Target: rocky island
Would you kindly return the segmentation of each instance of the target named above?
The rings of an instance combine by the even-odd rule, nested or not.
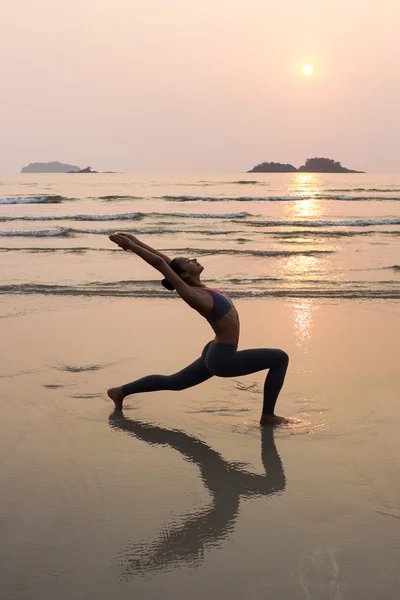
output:
[[[39,162],[37,163],[31,163],[21,169],[21,173],[88,173],[92,174],[99,172],[92,169],[90,166],[82,169],[78,166],[64,163],[56,162]],[[115,173],[112,171],[108,171],[105,173]]]
[[[293,172],[297,172],[297,168],[290,164],[286,164],[273,162],[264,162],[254,167],[252,170],[248,171],[249,173],[256,172],[268,172],[272,173]]]
[[[360,171],[352,170],[342,166],[340,162],[334,160],[329,158],[319,157],[308,158],[302,167],[297,168],[290,164],[277,163],[273,162],[265,162],[255,166],[249,173],[273,173],[294,172],[317,173],[364,173],[364,171]]]
[[[98,173],[98,172],[91,169],[91,167],[87,167],[83,169],[79,169],[78,171],[74,170],[68,171],[68,173]]]
[[[58,173],[79,172],[81,167],[55,161],[54,161],[52,162],[43,162],[31,163],[21,169],[21,173]]]

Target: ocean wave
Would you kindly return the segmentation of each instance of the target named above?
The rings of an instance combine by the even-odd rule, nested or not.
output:
[[[270,201],[277,200],[285,201],[299,199],[299,197],[295,196],[277,196],[255,197],[250,196],[234,197],[201,196],[185,195],[166,195],[161,197],[164,200],[178,202],[189,202],[200,201],[209,202],[232,201],[250,202],[253,201]]]
[[[248,290],[226,289],[226,293],[233,298],[237,299],[244,298],[260,299],[269,297],[296,298],[355,299],[359,300],[382,299],[400,299],[400,286],[394,282],[380,282],[380,287],[373,287],[373,282],[357,282],[356,287],[348,283],[339,287],[336,281],[329,281],[326,286],[317,285],[308,281],[306,285],[294,287],[287,284],[260,290]],[[0,295],[10,294],[27,295],[52,295],[94,297],[126,297],[149,298],[178,298],[175,294],[165,291],[158,282],[151,288],[148,284],[141,288],[134,281],[134,286],[121,284],[120,289],[113,289],[108,285],[94,285],[89,283],[80,285],[68,285],[31,283],[0,285]]]
[[[221,202],[225,201],[236,202],[279,202],[302,201],[313,199],[344,201],[400,201],[400,197],[374,196],[354,196],[326,194],[320,194],[285,195],[257,196],[237,196],[239,197],[207,196],[179,195],[165,195],[160,198],[164,200],[176,202],[194,202],[198,201],[209,202]]]
[[[145,216],[160,217],[164,217],[168,218],[172,217],[179,218],[184,218],[219,219],[238,219],[244,218],[248,216],[252,216],[251,213],[246,212],[232,213],[159,213],[155,212],[145,214]]]
[[[240,233],[244,233],[243,231],[239,230],[223,230],[219,231],[215,230],[205,230],[197,229],[195,230],[187,230],[187,233],[196,233],[201,235],[214,236],[232,235],[234,234],[236,235]],[[249,231],[245,233],[249,234]]]
[[[246,226],[263,227],[316,227],[366,227],[380,225],[400,225],[400,217],[388,217],[390,218],[374,219],[369,219],[365,218],[361,219],[333,220],[282,220],[277,221],[275,220],[245,221],[241,222]]]
[[[117,232],[119,229],[89,229],[67,228],[56,228],[49,230],[0,230],[0,237],[70,237],[76,234],[81,235],[87,235],[91,234],[108,236]],[[160,235],[165,234],[176,234],[181,232],[177,230],[155,228],[127,229],[125,227],[125,231],[139,235],[144,234],[156,234]]]
[[[284,279],[276,277],[266,276],[258,276],[260,277],[244,278],[228,278],[227,281],[231,283],[244,285],[257,283],[267,281],[267,282],[276,281],[284,281]]]
[[[176,248],[174,249],[169,249],[168,252],[180,255],[186,254],[191,255],[195,254],[197,256],[220,255],[248,256],[261,257],[279,257],[301,255],[309,256],[331,254],[337,252],[334,250],[262,250],[240,249],[230,249],[220,248],[216,249],[198,248]]]
[[[288,222],[276,221],[259,221],[255,222],[237,221],[242,224],[258,228],[269,228],[298,227],[298,230],[288,231],[266,231],[265,234],[283,240],[295,237],[309,236],[316,237],[349,237],[357,235],[379,234],[396,236],[400,235],[400,230],[386,231],[379,230],[363,231],[325,231],[320,228],[345,226],[356,227],[368,227],[376,225],[383,225],[382,221],[362,221],[348,222],[333,222],[329,221],[317,222],[292,221]],[[116,233],[120,229],[110,228],[95,229],[89,228],[85,229],[70,227],[58,227],[53,229],[22,230],[0,230],[0,237],[36,237],[40,238],[51,237],[71,237],[75,235],[82,236],[90,235],[109,236]],[[125,227],[124,231],[137,235],[175,235],[183,233],[180,228],[175,229],[159,227],[145,227],[137,228]],[[198,228],[192,229],[185,228],[185,234],[197,234],[203,236],[227,236],[245,233],[241,230],[210,230]],[[400,225],[400,219],[391,219],[384,224]],[[302,229],[304,227],[312,230]]]
[[[121,230],[112,228],[102,229],[82,229],[70,227],[58,228],[48,230],[0,230],[0,237],[66,237],[76,235],[98,235],[109,236]],[[125,232],[137,235],[175,235],[183,233],[181,228],[174,229],[157,227],[148,227],[136,228],[124,227]],[[227,231],[216,231],[196,228],[192,230],[186,228],[185,233],[193,234],[210,235],[210,236],[236,234],[241,232],[237,230]]]
[[[310,236],[313,238],[320,237],[326,237],[328,238],[343,237],[367,236],[371,235],[375,236],[379,234],[384,235],[389,235],[400,236],[400,230],[369,230],[337,231],[326,231],[315,228],[314,230],[300,230],[273,232],[268,232],[275,238],[285,240],[292,238],[299,238]]]
[[[71,200],[73,199],[58,195],[44,195],[46,196],[24,197],[4,197],[0,198],[0,204],[6,205],[15,204],[56,204]]]
[[[0,252],[16,252],[39,253],[55,253],[59,252],[70,253],[85,253],[90,251],[97,252],[117,252],[120,250],[117,248],[102,248],[80,247],[45,247],[41,246],[35,247],[22,247],[0,247]]]
[[[250,185],[256,185],[262,183],[260,184],[265,185],[264,182],[260,182],[256,180],[237,180],[239,181],[227,182],[225,183],[229,183],[243,185],[247,184]]]
[[[181,230],[164,229],[156,227],[156,228],[125,229],[126,232],[132,233],[137,235],[146,234],[144,235],[155,234],[161,235],[168,234],[174,234],[181,233]],[[68,228],[67,231],[69,231],[73,234],[86,234],[103,235],[107,236],[116,233],[119,229],[82,229]]]
[[[47,237],[68,237],[72,236],[72,230],[62,229],[55,229],[53,230],[18,230],[0,231],[0,237],[40,237],[38,238]]]
[[[64,215],[42,216],[0,216],[0,222],[25,221],[94,221],[104,222],[111,221],[125,221],[138,220],[144,218],[169,218],[222,219],[241,219],[252,215],[246,212],[230,213],[196,213],[192,214],[188,213],[165,213],[153,212],[147,213],[138,212],[134,213],[130,213],[103,215]]]
[[[108,195],[104,196],[100,196],[98,199],[107,201],[120,200],[136,200],[143,199],[143,197],[134,196],[130,195]]]
[[[141,213],[125,213],[127,214],[109,215],[80,215],[34,216],[27,215],[27,216],[0,216],[0,222],[23,221],[29,221],[34,222],[39,221],[106,221],[114,221],[119,220],[123,221],[130,220],[128,221],[141,219],[144,215]]]
[[[400,188],[369,188],[359,187],[357,188],[334,188],[325,190],[332,193],[351,192],[355,193],[360,192],[391,193],[396,193],[400,192]]]
[[[323,255],[337,252],[333,250],[270,250],[233,249],[222,248],[214,249],[196,248],[180,248],[176,249],[165,249],[162,251],[181,255],[185,254],[189,255],[204,256],[221,255],[242,256],[265,257],[280,257],[302,255],[310,256],[317,255]],[[0,247],[0,252],[29,252],[36,253],[59,252],[74,252],[78,253],[89,252],[122,252],[117,248],[112,247],[108,248],[76,247],[47,247],[18,247],[14,248],[4,247]],[[68,237],[66,236],[52,236],[40,235],[31,237]]]

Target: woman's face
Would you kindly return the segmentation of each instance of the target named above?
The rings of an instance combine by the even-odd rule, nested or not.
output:
[[[181,273],[184,277],[185,273],[189,276],[193,276],[195,277],[199,275],[205,268],[195,259],[190,259],[186,257],[179,258],[179,265],[181,269]]]

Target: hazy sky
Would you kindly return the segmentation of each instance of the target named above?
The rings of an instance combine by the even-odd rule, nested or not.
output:
[[[299,165],[309,156],[328,156],[341,161],[345,166],[379,172],[400,172],[400,0],[387,0],[187,0],[2,0],[0,27],[0,136],[1,142],[0,173],[16,172],[28,162],[58,160],[103,170],[144,171],[243,171],[262,161],[275,160]],[[300,73],[303,63],[314,64],[315,74],[309,78]]]

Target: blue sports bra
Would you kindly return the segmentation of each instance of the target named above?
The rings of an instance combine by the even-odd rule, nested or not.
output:
[[[225,295],[221,292],[217,290],[207,288],[205,289],[209,292],[213,299],[213,307],[210,314],[206,318],[209,323],[214,323],[220,319],[233,307],[233,303],[230,298]]]

